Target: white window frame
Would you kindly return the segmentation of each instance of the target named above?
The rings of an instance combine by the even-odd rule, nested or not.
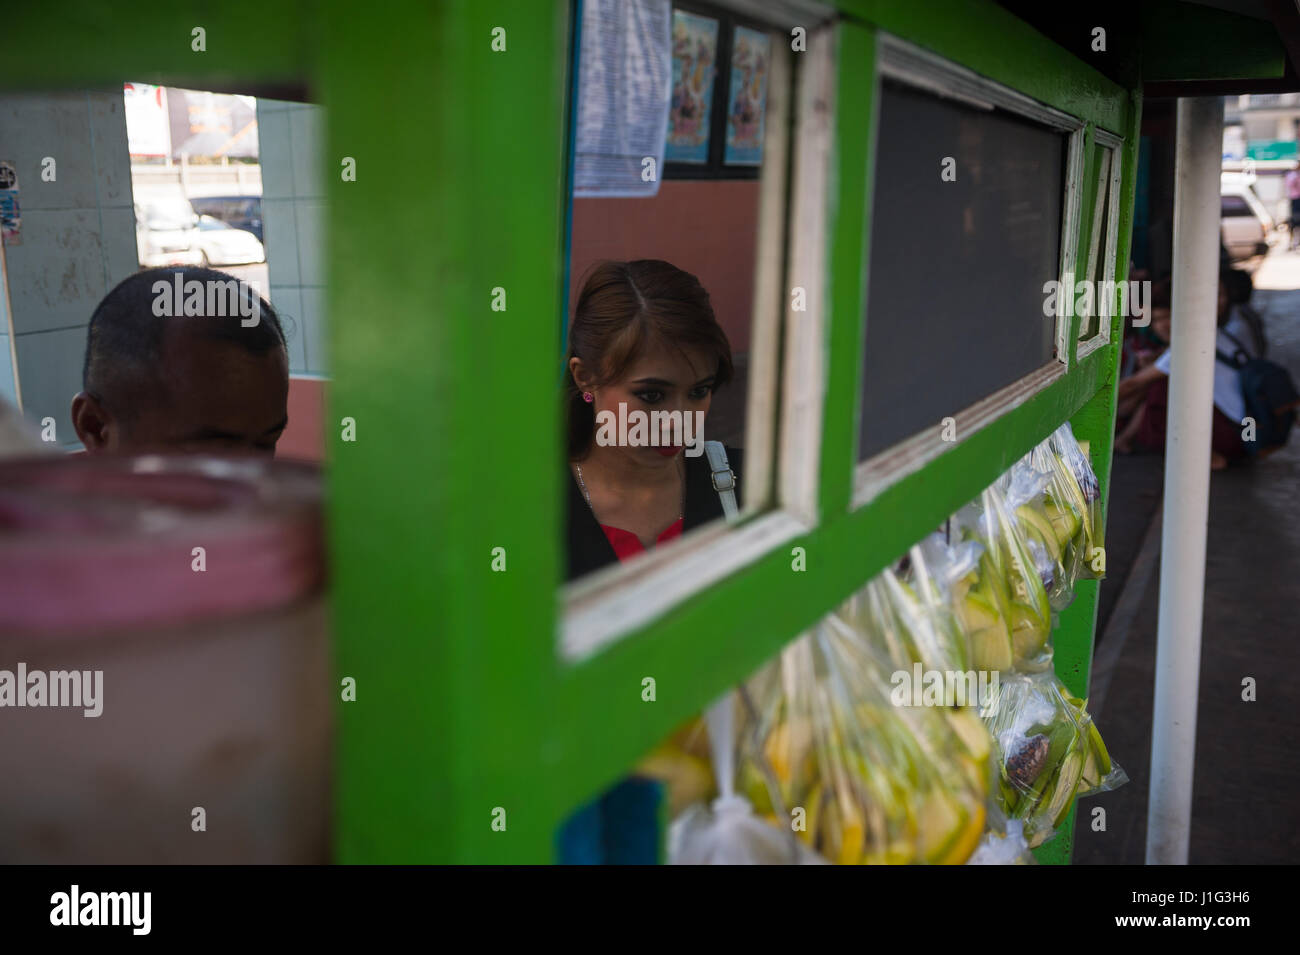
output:
[[[655,548],[629,565],[612,565],[563,587],[558,649],[563,662],[577,664],[666,614],[676,605],[814,529],[817,523],[825,370],[824,348],[829,275],[826,266],[833,143],[836,47],[833,26],[809,30],[806,52],[799,53],[801,71],[795,94],[799,102],[792,171],[789,178],[790,217],[786,220],[789,97],[787,93],[794,58],[779,29],[772,27],[773,53],[769,82],[755,275],[754,318],[748,387],[744,487],[745,508],[736,527],[717,522],[673,543]],[[806,311],[792,312],[792,287],[804,287]],[[788,236],[789,276],[782,269]],[[776,475],[774,501],[766,493]]]
[[[1086,122],[885,32],[878,35],[877,57],[879,66],[875,99],[879,102],[879,80],[888,79],[984,110],[1002,109],[1068,134],[1058,277],[1061,289],[1074,289]],[[1041,367],[954,414],[956,439],[946,442],[940,422],[854,465],[852,511],[867,505],[883,491],[969,439],[975,433],[1022,404],[1067,374],[1073,352],[1064,296],[1058,294],[1054,336],[1056,357]],[[883,146],[875,136],[877,151]]]
[[[1102,196],[1098,195],[1094,208],[1094,217],[1086,275],[1092,275],[1091,256],[1100,252],[1104,257],[1102,264],[1102,289],[1110,287],[1116,282],[1117,263],[1119,201],[1122,182],[1122,138],[1099,128],[1094,128],[1094,143],[1109,152],[1107,192],[1104,198],[1107,224],[1104,246],[1096,233],[1097,217],[1101,210]],[[1111,341],[1111,324],[1117,310],[1122,314],[1127,305],[1127,285],[1125,285],[1114,300],[1103,302],[1103,296],[1094,295],[1094,307],[1099,313],[1098,333],[1087,339],[1079,339],[1076,343],[1076,360],[1081,360]],[[1110,304],[1116,305],[1114,310],[1103,307]],[[1081,316],[1081,325],[1087,317]]]

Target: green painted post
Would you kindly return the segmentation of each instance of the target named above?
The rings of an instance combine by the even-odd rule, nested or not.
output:
[[[823,423],[820,498],[822,515],[836,519],[851,508],[853,476],[857,461],[857,441],[860,410],[862,347],[870,249],[871,197],[874,180],[874,150],[879,91],[876,63],[877,31],[842,22],[837,29],[837,68],[834,185],[838,192],[832,206],[827,297],[830,302],[826,394]]]
[[[1104,522],[1107,516],[1113,449],[1120,358],[1125,320],[1121,314],[1111,318],[1111,343],[1084,359],[1102,368],[1102,379],[1095,395],[1071,418],[1072,429],[1079,440],[1088,442],[1090,460],[1098,477]],[[1062,616],[1060,628],[1055,635],[1055,665],[1058,676],[1077,697],[1087,699],[1095,640],[1100,581],[1088,580],[1077,583],[1075,600]],[[1120,213],[1116,254],[1116,281],[1126,280],[1132,240],[1133,208],[1136,186],[1142,100],[1139,93],[1131,94],[1129,120],[1123,131]],[[1077,807],[1076,803],[1053,841],[1036,852],[1039,861],[1046,864],[1069,864],[1072,855]]]
[[[559,561],[559,440],[554,323],[559,306],[567,20],[565,3],[407,3],[400,14],[367,15],[337,2],[326,17],[321,81],[329,111],[328,150],[321,160],[330,184],[330,314],[333,367],[330,519],[338,673],[357,679],[357,702],[339,705],[337,854],[345,862],[548,862],[558,812],[549,767],[557,684],[554,625]],[[337,424],[344,415],[356,419],[357,442],[341,442]],[[356,182],[342,181],[342,158],[356,158]]]

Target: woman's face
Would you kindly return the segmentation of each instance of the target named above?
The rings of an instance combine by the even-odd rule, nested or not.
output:
[[[641,412],[647,422],[658,422],[658,446],[620,446],[619,450],[648,465],[661,464],[680,453],[687,436],[694,442],[703,442],[705,436],[693,424],[703,420],[711,404],[717,362],[705,351],[693,348],[680,349],[656,345],[647,348],[629,364],[622,378],[597,388],[584,388],[594,394],[593,408],[597,416],[597,443],[600,443],[601,412],[608,412],[617,419],[620,404],[625,404],[629,435],[635,420],[633,412]],[[575,359],[574,378],[582,389],[584,377],[580,361]],[[681,412],[680,416],[652,416],[654,412]]]

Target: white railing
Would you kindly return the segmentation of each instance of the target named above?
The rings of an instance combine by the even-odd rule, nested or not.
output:
[[[174,164],[170,166],[134,164],[131,170],[133,188],[139,191],[167,191],[178,190],[188,196],[221,195],[245,195],[260,196],[262,192],[261,168],[258,164],[233,163],[229,165],[208,165]]]

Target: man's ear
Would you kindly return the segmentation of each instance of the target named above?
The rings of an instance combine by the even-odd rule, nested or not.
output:
[[[92,454],[104,453],[108,448],[111,433],[116,424],[97,398],[84,391],[78,393],[73,399],[71,409],[71,417],[74,428],[87,453]]]

